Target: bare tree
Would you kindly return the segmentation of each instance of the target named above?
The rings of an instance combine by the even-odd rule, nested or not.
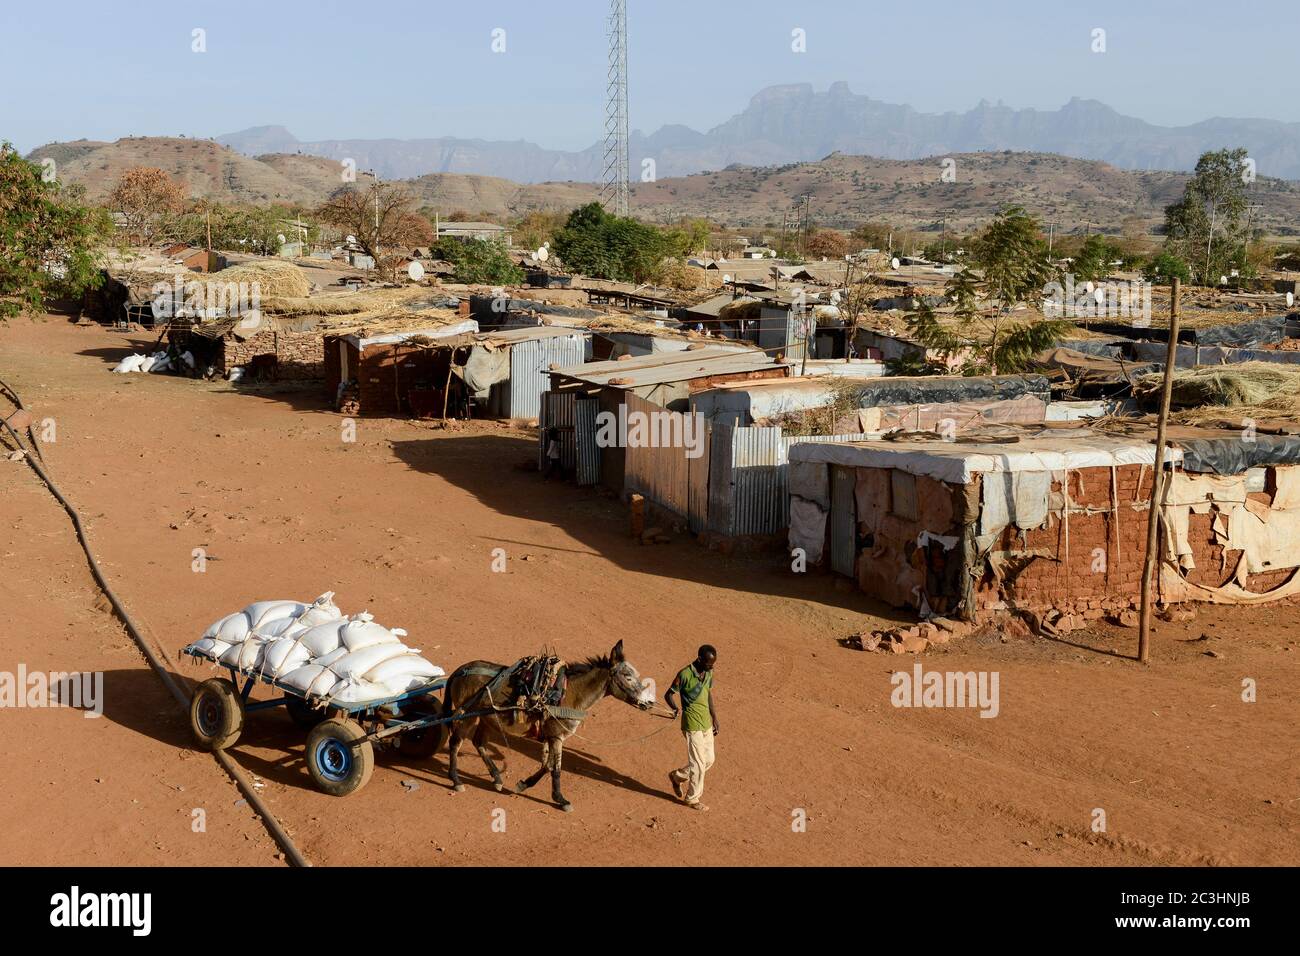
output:
[[[350,185],[336,191],[317,212],[322,221],[341,228],[354,237],[365,253],[374,259],[377,268],[391,269],[407,250],[414,246],[432,244],[433,232],[430,222],[416,212],[416,198],[404,188],[391,184],[378,183],[362,190]]]
[[[149,245],[170,216],[182,210],[186,194],[185,186],[176,182],[161,169],[153,167],[132,167],[125,171],[109,195],[108,201],[113,210],[121,213],[124,230],[140,239],[144,245]]]

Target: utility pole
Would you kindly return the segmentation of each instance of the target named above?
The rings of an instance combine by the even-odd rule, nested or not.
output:
[[[1169,339],[1157,424],[1152,492],[1148,516],[1147,538],[1141,579],[1138,660],[1144,664],[1149,662],[1149,637],[1151,622],[1151,588],[1153,573],[1157,564],[1159,508],[1165,497],[1166,480],[1164,474],[1165,440],[1173,377],[1176,369],[1179,325],[1180,279],[1173,276],[1171,289]]]

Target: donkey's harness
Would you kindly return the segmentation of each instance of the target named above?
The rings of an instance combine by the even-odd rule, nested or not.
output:
[[[485,695],[490,707],[497,711],[516,711],[533,720],[540,721],[547,718],[582,720],[587,714],[583,710],[561,706],[567,684],[564,662],[556,656],[536,655],[522,658],[511,665],[501,668],[475,666],[462,670],[461,674],[492,677],[460,710],[469,710]]]

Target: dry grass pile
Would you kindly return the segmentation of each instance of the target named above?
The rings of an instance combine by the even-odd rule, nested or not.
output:
[[[262,300],[278,298],[306,297],[311,290],[311,283],[302,271],[291,263],[273,259],[245,263],[205,275],[188,276],[186,280],[204,284],[241,284],[256,285]]]
[[[1300,417],[1300,367],[1264,362],[1249,362],[1225,366],[1204,367],[1177,372],[1172,381],[1171,408],[1176,409],[1175,420],[1187,423],[1207,422],[1222,419],[1225,411],[1230,409],[1233,417],[1257,418]],[[1139,378],[1134,389],[1136,397],[1152,400],[1158,399],[1163,379],[1162,373],[1152,373]]]

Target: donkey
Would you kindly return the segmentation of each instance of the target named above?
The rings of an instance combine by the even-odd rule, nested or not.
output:
[[[485,749],[490,724],[495,724],[502,733],[515,736],[536,735],[543,743],[542,763],[535,772],[515,785],[514,793],[522,793],[536,784],[549,769],[552,778],[552,801],[566,813],[573,807],[561,792],[561,769],[564,740],[577,731],[587,711],[605,696],[613,696],[646,712],[654,706],[654,694],[648,683],[642,681],[636,668],[625,659],[621,639],[608,655],[566,665],[566,686],[559,706],[564,714],[539,717],[508,709],[492,715],[454,720],[438,726],[438,738],[431,748],[436,753],[443,733],[449,729],[449,776],[455,793],[465,790],[458,773],[458,751],[462,740],[469,738],[489,770],[496,790],[503,793],[506,788],[498,769]],[[501,705],[503,701],[490,701],[484,690],[507,665],[484,661],[472,661],[457,668],[447,680],[441,715],[448,718],[460,709],[470,713]]]

